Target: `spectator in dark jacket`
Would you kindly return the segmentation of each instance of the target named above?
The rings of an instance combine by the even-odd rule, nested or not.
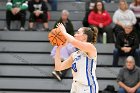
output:
[[[6,20],[7,28],[6,26],[5,30],[10,30],[10,25],[12,20],[20,20],[21,23],[20,30],[26,30],[24,28],[26,17],[26,11],[28,7],[27,0],[8,0],[7,4],[6,5]]]
[[[117,81],[120,88],[119,87],[118,93],[140,93],[140,69],[135,65],[135,61],[133,57],[132,56],[128,56],[130,57],[127,57],[125,64],[125,66],[121,69],[120,70],[119,75],[118,73]]]
[[[48,9],[46,4],[45,1],[41,0],[32,0],[28,2],[29,9],[30,13],[29,24],[29,30],[33,30],[34,22],[38,21],[36,20],[38,19],[42,19],[43,21],[44,26],[44,30],[48,31],[48,17],[47,13]]]
[[[74,30],[73,25],[71,21],[68,17],[69,17],[69,12],[66,10],[62,10],[61,17],[56,23],[55,22],[54,28],[56,28],[58,23],[63,23],[65,27],[67,32],[71,35],[74,35]]]
[[[133,31],[133,27],[131,23],[127,23],[124,27],[125,32],[124,30],[124,32],[120,33],[117,35],[117,39],[115,44],[115,48],[116,47],[114,51],[113,62],[113,66],[118,66],[119,55],[120,56],[127,56],[131,55],[135,57],[137,67],[138,66],[140,66],[139,51],[139,41],[137,36],[134,30]]]
[[[84,19],[83,19],[82,23],[84,27],[89,27],[88,18],[89,15],[91,11],[93,11],[95,3],[94,0],[92,0],[90,1],[86,0],[86,11]]]

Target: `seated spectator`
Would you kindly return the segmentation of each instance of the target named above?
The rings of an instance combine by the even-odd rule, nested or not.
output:
[[[116,36],[117,38],[117,34],[122,31],[125,30],[123,29],[125,24],[128,23],[128,22],[133,24],[133,26],[136,22],[136,18],[132,10],[128,9],[128,5],[126,1],[124,0],[120,0],[119,3],[119,9],[115,11],[114,15],[113,16],[113,21],[115,25],[114,30]]]
[[[86,11],[85,16],[82,22],[83,26],[85,27],[89,27],[88,18],[89,15],[91,11],[93,11],[95,3],[93,0],[89,1],[87,0],[86,3]]]
[[[44,30],[44,31],[48,31],[49,30],[48,27],[48,17],[47,13],[48,9],[46,4],[45,1],[41,0],[30,0],[28,3],[30,13],[29,24],[29,30],[33,30],[34,24],[37,20],[38,19],[42,19],[43,20]]]
[[[88,17],[88,21],[89,25],[94,26],[96,26],[98,29],[99,30],[98,35],[98,42],[101,42],[102,38],[101,40],[103,32],[106,32],[107,34],[107,42],[109,43],[113,43],[114,41],[113,32],[111,26],[112,19],[111,18],[109,13],[105,10],[103,2],[99,1],[98,0],[95,4],[93,11],[91,11]]]
[[[125,65],[122,69],[121,68],[117,78],[117,80],[119,87],[118,93],[140,93],[140,69],[135,65],[135,61],[133,57],[132,56],[128,56],[126,59]]]
[[[124,29],[125,31],[121,33],[118,33],[117,38],[115,45],[116,49],[115,47],[113,58],[113,66],[118,66],[119,55],[120,56],[127,56],[131,55],[135,57],[137,67],[138,66],[140,66],[140,58],[139,54],[140,56],[139,52],[140,54],[139,49],[139,41],[137,35],[134,30],[133,27],[134,26],[130,23],[126,23],[128,24],[124,25]]]
[[[62,48],[60,51],[61,59],[63,61],[67,59],[71,54],[72,53],[76,51],[76,49],[69,43],[67,44],[63,47]],[[65,75],[68,69],[67,70],[59,71],[55,71],[55,69],[52,73],[54,77],[60,81],[62,80],[62,79]],[[51,54],[51,55],[54,61],[54,59],[55,55],[57,46],[56,46],[52,49]]]
[[[6,30],[12,30],[10,29],[11,23],[11,21],[14,20],[19,20],[21,24],[20,26],[20,30],[22,31],[25,30],[24,27],[26,19],[26,11],[28,7],[27,0],[8,0],[7,4],[6,5],[6,25],[7,25],[5,29]]]
[[[71,21],[68,17],[69,17],[69,12],[66,10],[62,10],[60,19],[57,21],[56,22],[54,25],[54,28],[56,28],[58,23],[63,23],[64,27],[65,25],[66,30],[70,35],[74,35],[74,30],[73,25]]]
[[[140,0],[132,0],[135,1],[130,4],[130,8],[134,13],[136,17],[137,21],[135,25],[136,30],[138,34],[140,37]],[[140,40],[140,38],[139,36],[139,40]]]
[[[47,2],[51,5],[51,10],[53,11],[57,11],[57,2],[59,1],[55,0],[44,0]]]

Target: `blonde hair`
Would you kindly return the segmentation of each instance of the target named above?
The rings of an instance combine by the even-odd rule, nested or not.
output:
[[[67,14],[69,17],[69,11],[67,10],[62,10],[62,14]]]
[[[121,2],[124,2],[125,6],[125,10],[129,9],[128,8],[128,4],[126,0],[120,0],[119,3],[119,7],[122,11],[121,4],[120,6]]]

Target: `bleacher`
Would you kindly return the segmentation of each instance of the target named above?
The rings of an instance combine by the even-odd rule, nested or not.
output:
[[[6,0],[1,0],[0,3],[0,30],[1,28],[0,35],[0,93],[69,93],[70,89],[71,89],[72,77],[71,71],[69,71],[64,79],[60,82],[59,82],[55,79],[53,77],[51,73],[52,72],[54,68],[54,64],[50,56],[50,52],[52,48],[48,40],[48,32],[36,31],[37,32],[25,31],[2,31],[2,30],[5,26],[5,6]],[[100,89],[101,92],[107,85],[115,85],[115,89],[117,92],[118,86],[116,82],[116,77],[121,67],[112,67],[113,54],[114,44],[96,44],[97,49],[98,53],[98,62],[97,69],[96,71]],[[60,15],[62,9],[66,9],[70,11],[70,18],[72,21],[75,30],[76,30],[83,25],[82,24],[81,20],[83,19],[85,12],[85,2],[75,2],[75,0],[58,0],[58,11],[50,11],[51,16],[51,20],[49,22],[49,28],[53,27],[55,21],[59,19]],[[105,4],[106,9],[112,14],[117,8],[117,3],[112,3],[114,4]],[[27,21],[25,28],[27,29],[28,25]],[[27,14],[27,18],[28,20],[29,13]]]

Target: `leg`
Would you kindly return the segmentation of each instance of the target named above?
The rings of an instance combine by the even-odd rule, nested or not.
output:
[[[105,29],[102,30],[105,30],[103,31],[107,33],[107,43],[114,43],[114,42],[113,29],[112,31],[111,25],[109,25],[103,28]]]
[[[21,20],[20,18],[21,23],[21,27],[24,27],[25,26],[26,16],[26,12],[24,11],[20,11],[20,16]]]
[[[140,67],[140,50],[138,49],[136,49],[133,54],[135,59],[136,65]]]
[[[57,0],[52,0],[51,5],[52,12],[53,11],[57,11]]]
[[[104,42],[103,41],[102,39],[104,38],[102,36],[103,32],[101,28],[98,28],[98,34],[97,41],[100,43]]]
[[[13,14],[12,15],[11,11],[6,11],[6,24],[8,29],[10,30],[10,25]]]
[[[136,91],[136,93],[140,93],[140,89],[139,87]]]
[[[31,13],[30,15],[29,22],[29,29],[32,30],[34,25],[34,23],[36,19],[35,15],[33,14],[35,13]]]
[[[64,70],[60,72],[61,76],[61,78],[65,77],[66,74],[69,69],[65,69],[67,70]]]
[[[121,88],[119,88],[118,91],[118,93],[126,93],[125,89]]]
[[[41,18],[43,21],[43,23],[45,30],[48,30],[48,17],[47,13],[43,13],[45,14],[42,14],[38,17]]]
[[[113,66],[116,66],[114,67],[118,66],[118,62],[120,54],[119,50],[116,48],[115,49],[113,53]]]
[[[72,86],[70,93],[77,93],[77,89],[76,91],[77,88],[76,83],[77,82],[73,81]]]

